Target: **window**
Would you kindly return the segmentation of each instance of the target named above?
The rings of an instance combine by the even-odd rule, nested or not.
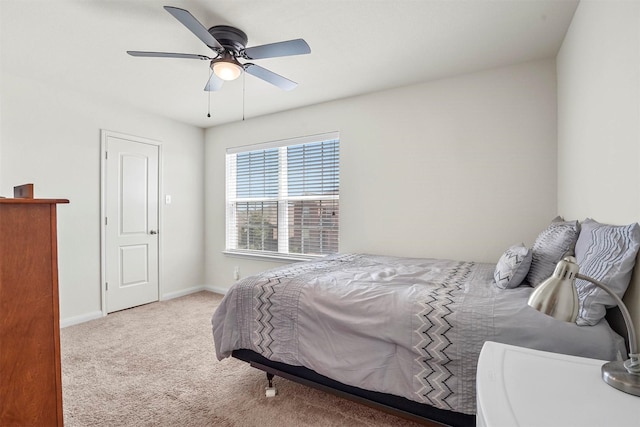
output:
[[[339,222],[339,137],[337,133],[326,134],[231,149],[227,150],[226,162],[227,216],[226,248],[228,252],[280,256],[287,256],[307,258],[338,252]]]

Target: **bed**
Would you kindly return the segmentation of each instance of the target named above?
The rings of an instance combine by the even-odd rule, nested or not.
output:
[[[542,232],[530,252],[529,266],[524,258],[516,267],[526,267],[526,274],[515,272],[523,283],[513,286],[498,287],[500,263],[513,258],[507,249],[497,264],[435,259],[409,258],[364,254],[335,254],[321,259],[291,264],[240,280],[227,293],[212,318],[214,340],[218,359],[233,356],[267,372],[327,390],[412,419],[434,421],[441,424],[465,426],[475,424],[475,376],[478,356],[484,341],[494,341],[537,349],[606,360],[621,359],[626,353],[624,339],[610,327],[605,318],[588,327],[559,322],[528,307],[526,301],[533,290],[528,281],[543,262],[555,262],[540,255]],[[546,231],[556,223],[573,224],[575,231],[568,246],[578,252],[579,223],[555,220]],[[634,228],[633,233],[639,244],[625,249],[626,257],[633,255],[634,263],[640,243],[640,230]],[[560,257],[567,253],[566,246],[554,247]]]

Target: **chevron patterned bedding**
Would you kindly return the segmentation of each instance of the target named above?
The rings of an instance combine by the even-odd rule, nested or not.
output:
[[[358,254],[340,254],[313,261],[292,264],[240,280],[227,293],[212,318],[213,334],[218,359],[229,357],[234,349],[251,349],[271,360],[297,366],[304,366],[344,384],[395,395],[442,409],[475,415],[475,376],[478,356],[484,342],[489,340],[549,351],[612,360],[618,357],[615,347],[624,352],[623,341],[604,321],[595,326],[583,327],[554,320],[529,308],[525,303],[533,288],[525,286],[513,289],[499,289],[493,281],[494,264],[431,259],[404,258]]]

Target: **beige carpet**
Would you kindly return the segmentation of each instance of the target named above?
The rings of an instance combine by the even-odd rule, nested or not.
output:
[[[275,398],[265,398],[266,374],[234,359],[216,360],[209,319],[222,297],[205,291],[189,296],[143,306],[111,314],[104,318],[65,328],[61,332],[64,418],[66,427],[93,426],[250,426],[418,426],[413,423],[356,403],[277,377],[274,381],[279,393]]]

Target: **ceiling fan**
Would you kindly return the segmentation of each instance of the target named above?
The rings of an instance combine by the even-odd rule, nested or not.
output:
[[[127,51],[129,55],[139,57],[153,57],[195,59],[210,61],[210,66],[213,72],[204,89],[206,91],[216,91],[221,89],[223,82],[233,80],[239,77],[243,71],[287,91],[295,88],[297,83],[253,63],[239,63],[238,58],[251,60],[287,56],[306,54],[310,53],[310,46],[302,39],[296,39],[246,48],[248,37],[242,30],[231,26],[221,25],[213,26],[207,30],[192,14],[186,10],[170,6],[164,6],[164,8],[210,48],[215,52],[212,58],[205,55],[161,52]]]

